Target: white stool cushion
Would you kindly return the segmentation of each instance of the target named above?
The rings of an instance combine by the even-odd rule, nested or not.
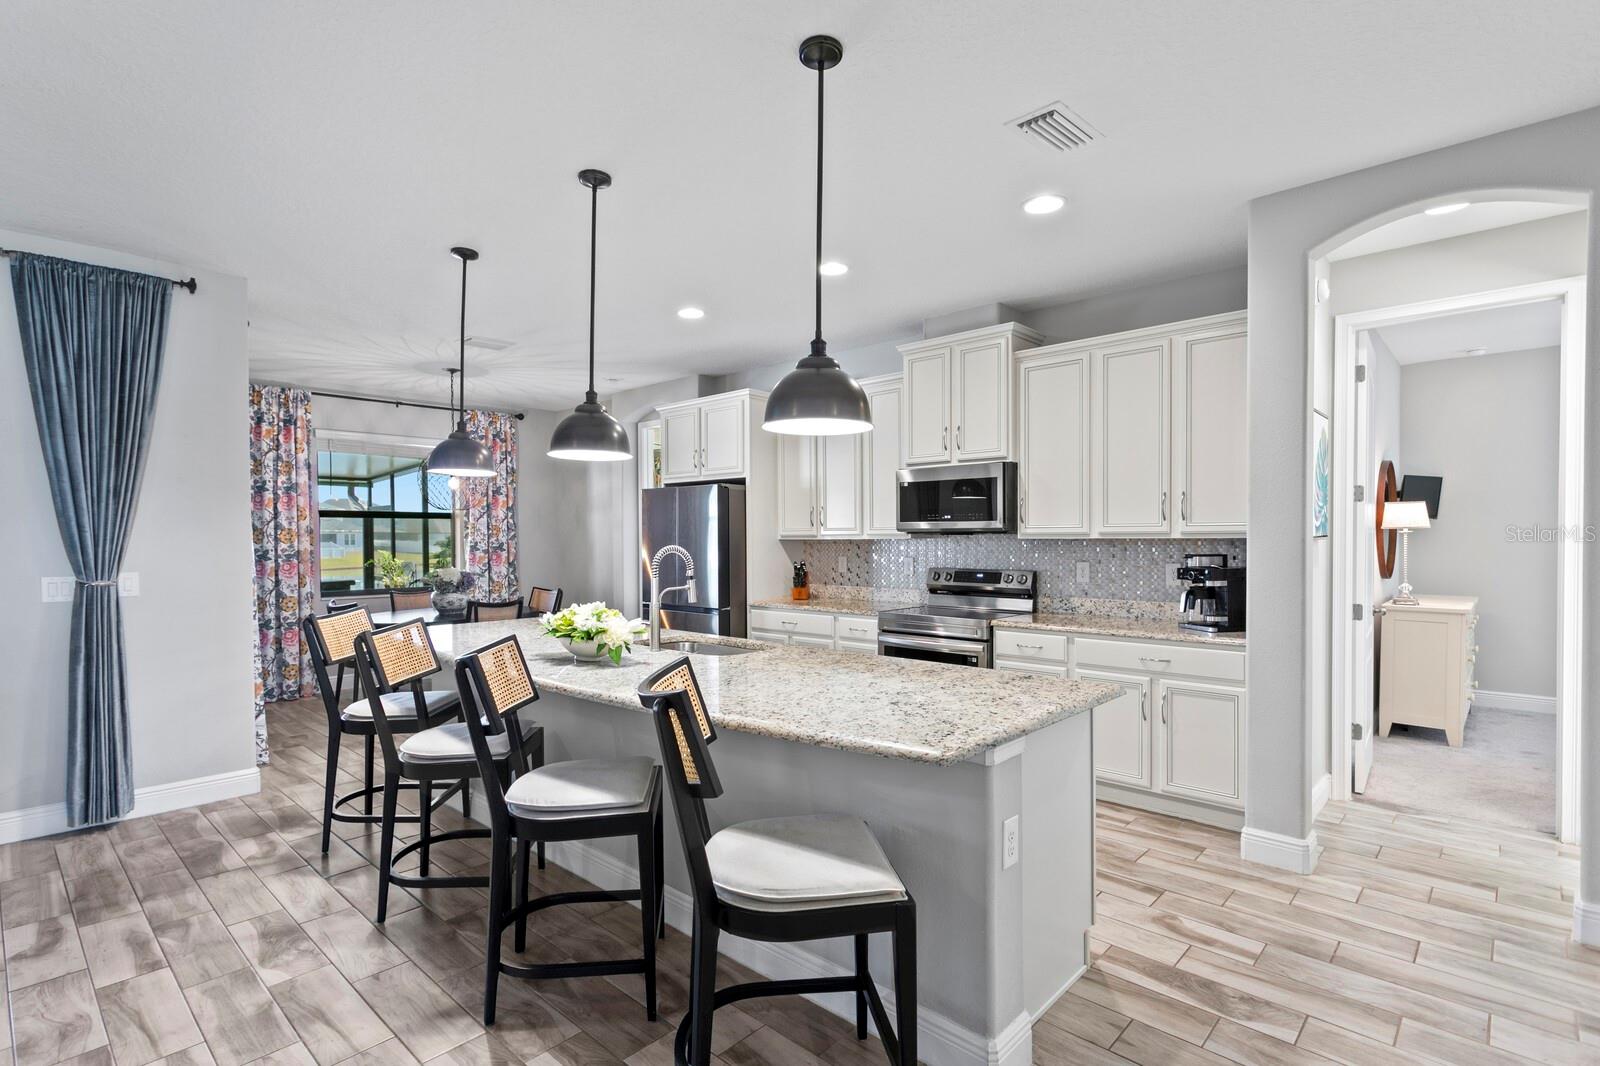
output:
[[[655,764],[647,757],[564,761],[543,766],[517,778],[506,792],[506,801],[513,814],[533,818],[554,814],[636,807],[647,800]]]
[[[457,721],[421,731],[408,736],[398,749],[403,761],[414,763],[474,761],[475,755],[466,723]],[[488,734],[489,751],[494,758],[504,757],[509,751],[508,733]]]
[[[415,699],[410,691],[380,694],[380,698],[386,718],[415,720]],[[448,690],[425,690],[423,694],[427,713],[431,716],[459,704],[459,697],[456,692]],[[373,716],[368,698],[364,697],[347,706],[342,713],[345,719],[371,721]]]
[[[905,888],[870,829],[860,818],[844,815],[814,815],[767,819],[736,824],[716,832],[706,844],[706,856],[718,897],[729,904],[755,910],[784,911],[898,901],[907,898]]]

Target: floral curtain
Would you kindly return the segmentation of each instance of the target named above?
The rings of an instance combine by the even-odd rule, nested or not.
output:
[[[249,390],[252,534],[254,549],[254,597],[261,679],[264,701],[292,700],[315,693],[315,682],[299,628],[302,617],[315,609],[318,559],[310,393],[304,389],[252,384]],[[258,760],[265,761],[265,718],[257,718]]]
[[[496,473],[492,478],[461,478],[464,501],[464,569],[474,576],[471,585],[473,597],[480,600],[506,600],[518,596],[515,499],[517,468],[517,436],[514,415],[469,409],[466,413],[468,434],[488,446]]]

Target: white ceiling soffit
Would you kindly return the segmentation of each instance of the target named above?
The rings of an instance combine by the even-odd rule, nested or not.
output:
[[[248,278],[251,371],[263,379],[439,401],[455,345],[459,273],[451,245],[474,246],[467,330],[515,343],[499,353],[468,352],[468,401],[523,408],[570,408],[584,389],[589,203],[575,173],[601,166],[616,182],[600,196],[598,346],[601,391],[691,374],[727,372],[803,356],[810,340],[816,79],[794,55],[806,35],[827,31],[844,41],[844,62],[828,74],[826,255],[849,264],[850,274],[826,281],[825,334],[835,349],[915,334],[923,318],[992,302],[1031,306],[1244,263],[1250,198],[1600,104],[1600,3],[1415,0],[1399,5],[1280,2],[1063,4],[1056,0],[792,4],[766,0],[662,0],[649,4],[404,0],[382,6],[326,3],[106,4],[19,0],[0,5],[0,225]],[[1059,99],[1105,136],[1083,151],[1041,151],[1006,121]],[[1046,190],[1066,196],[1066,211],[1024,216],[1021,202]],[[674,311],[692,303],[707,314],[686,323]]]
[[[1471,356],[1541,349],[1559,345],[1561,337],[1561,303],[1555,299],[1537,302],[1463,312],[1384,327],[1376,331],[1401,365]]]
[[[1494,201],[1472,204],[1466,208],[1446,214],[1430,216],[1422,212],[1396,220],[1353,239],[1328,255],[1328,259],[1338,261],[1523,223],[1583,210],[1582,205],[1519,201]]]

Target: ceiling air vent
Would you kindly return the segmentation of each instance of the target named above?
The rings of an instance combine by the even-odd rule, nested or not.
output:
[[[1081,148],[1099,139],[1101,134],[1084,120],[1058,101],[1033,110],[1008,123],[1035,144],[1060,152]]]

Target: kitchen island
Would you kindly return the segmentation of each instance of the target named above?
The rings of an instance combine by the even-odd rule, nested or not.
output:
[[[690,656],[720,737],[712,751],[726,794],[707,806],[714,828],[751,819],[809,813],[849,813],[867,821],[918,904],[920,1052],[933,1065],[1030,1062],[1032,1021],[1085,969],[1093,903],[1093,823],[1092,708],[1118,694],[1108,685],[686,634],[682,638],[739,647],[748,654]],[[577,663],[530,620],[437,627],[430,632],[444,661],[515,632],[542,694],[532,716],[545,727],[547,760],[659,754],[654,725],[634,694],[640,681],[682,653],[639,646],[620,665]],[[722,951],[769,977],[794,977],[849,972],[852,956],[848,940],[774,946],[726,937]],[[553,861],[604,887],[636,881],[631,851],[623,842],[601,841],[550,848]],[[689,929],[688,878],[674,826],[667,829],[667,915],[672,926]],[[892,983],[886,942],[872,945],[871,968],[889,999]],[[824,1005],[853,1019],[851,996],[822,997]]]

